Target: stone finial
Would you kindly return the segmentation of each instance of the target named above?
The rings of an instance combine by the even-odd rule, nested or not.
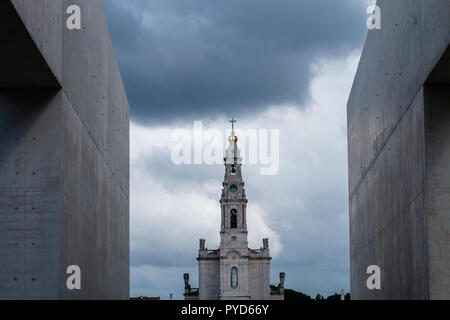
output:
[[[183,277],[184,278],[185,288],[185,292],[186,294],[190,293],[191,289],[189,282],[189,273],[185,273]]]
[[[264,238],[263,241],[263,248],[264,250],[269,249],[269,240],[268,238]]]
[[[284,294],[284,286],[285,278],[285,274],[286,273],[282,272],[280,274],[280,282],[279,286],[280,294]]]
[[[345,296],[344,289],[341,290],[340,300],[345,300]]]
[[[199,244],[200,250],[205,250],[205,246],[206,240],[204,239],[200,239],[200,246]]]

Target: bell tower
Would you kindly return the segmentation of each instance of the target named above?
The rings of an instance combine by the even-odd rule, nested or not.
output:
[[[228,138],[229,144],[224,156],[225,170],[222,193],[220,201],[222,210],[221,227],[221,242],[243,242],[247,243],[247,231],[246,210],[247,202],[242,175],[242,159],[240,155],[240,151],[237,146],[238,138],[234,133],[234,124],[236,120],[229,121],[232,123],[232,135]]]
[[[231,119],[232,131],[230,138],[228,138],[229,144],[224,156],[225,172],[222,193],[220,201],[221,207],[221,232],[220,255],[221,273],[220,280],[220,299],[244,299],[249,298],[248,279],[248,255],[247,226],[246,211],[247,203],[241,169],[242,169],[242,159],[240,155],[240,151],[237,146],[238,138],[234,132],[234,125],[237,120]]]

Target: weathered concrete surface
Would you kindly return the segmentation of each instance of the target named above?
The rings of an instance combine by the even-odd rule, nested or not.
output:
[[[426,167],[426,186],[425,209],[427,216],[426,224],[428,237],[427,242],[428,247],[429,297],[433,299],[450,299],[450,85],[425,85],[425,107]],[[450,55],[450,51],[448,48],[446,53]]]
[[[0,91],[0,257],[0,298],[30,298],[55,299],[59,297],[59,277],[62,267],[59,261],[61,249],[61,220],[62,216],[61,167],[62,156],[61,149],[62,142],[61,129],[61,94],[54,90],[9,89]]]
[[[449,81],[448,61],[445,54],[450,42],[450,2],[446,0],[399,0],[395,1],[378,1],[382,14],[382,29],[369,32],[348,103],[349,181],[350,205],[351,291],[353,299],[409,299],[450,298],[449,250],[450,242],[449,236],[450,224],[449,204],[450,196],[448,185],[450,170],[449,152],[450,144],[448,129],[450,123],[444,105],[448,107],[448,89],[442,86]],[[368,290],[366,286],[367,275],[366,270],[369,265],[379,265],[381,269],[381,290]]]
[[[0,68],[0,224],[0,298],[97,299],[129,299],[129,107],[100,4],[98,0],[13,0],[1,2],[0,9],[1,34],[7,41],[10,51],[2,50]],[[66,27],[66,8],[73,4],[80,5],[82,13],[82,30],[69,31]],[[73,264],[80,266],[82,273],[82,290],[69,291],[66,286],[66,267]],[[4,25],[14,32],[4,32]]]

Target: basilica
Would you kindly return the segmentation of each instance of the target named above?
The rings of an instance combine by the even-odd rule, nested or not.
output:
[[[268,239],[263,239],[261,249],[249,249],[247,237],[248,237],[246,213],[247,202],[241,170],[242,162],[240,151],[237,146],[238,138],[234,132],[234,120],[231,120],[233,128],[229,141],[229,146],[225,152],[224,160],[225,166],[225,174],[220,202],[221,210],[220,247],[215,250],[208,250],[204,239],[200,239],[198,256],[199,288],[191,288],[189,281],[189,274],[184,274],[185,290],[185,300],[284,300],[284,273],[280,273],[280,282],[278,286],[270,286],[270,255]]]

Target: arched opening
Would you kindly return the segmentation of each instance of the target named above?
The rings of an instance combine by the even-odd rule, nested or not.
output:
[[[236,288],[238,287],[238,269],[235,267],[233,267],[231,271],[231,287],[235,289]]]
[[[237,229],[237,211],[236,209],[232,209],[231,212],[231,219],[230,224],[231,228],[235,229],[236,227]]]

